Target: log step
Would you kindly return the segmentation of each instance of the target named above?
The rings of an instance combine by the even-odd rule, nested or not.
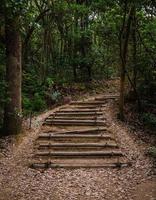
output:
[[[39,169],[56,168],[122,168],[127,167],[132,165],[129,163],[120,162],[108,163],[104,163],[104,162],[100,164],[86,163],[88,164],[79,163],[77,164],[73,163],[69,164],[59,163],[55,163],[48,162],[44,163],[34,163],[30,166],[35,169]]]
[[[98,149],[109,148],[118,148],[119,146],[115,143],[106,143],[108,142],[102,143],[55,143],[45,142],[43,143],[39,143],[38,145],[38,149],[43,149],[47,148],[50,149],[48,148],[52,149],[50,148],[57,150],[55,149],[60,150],[64,149],[67,150],[76,150],[81,149],[79,150],[85,149],[89,149],[89,150],[94,148]]]
[[[106,122],[98,120],[57,120],[53,119],[55,120],[47,120],[42,124],[45,125],[66,125],[70,126],[68,125],[75,126],[73,125],[84,126],[93,126],[97,125],[99,126],[106,125]]]
[[[64,151],[53,152],[49,150],[50,151],[38,151],[36,154],[37,158],[39,156],[46,156],[58,158],[65,158],[67,159],[72,157],[73,158],[93,158],[97,157],[95,158],[102,157],[114,157],[123,156],[122,152],[120,151],[95,151],[85,152],[87,151],[81,152],[65,152],[67,151],[63,152]]]
[[[101,120],[106,119],[106,118],[98,116],[76,116],[78,115],[74,116],[58,116],[54,115],[52,116],[53,115],[50,116],[45,119],[46,121],[49,120],[57,119],[60,120],[67,120],[72,119],[76,120],[74,119],[85,120],[97,120],[95,119]]]
[[[112,139],[113,137],[109,134],[105,135],[107,134],[102,135],[98,134],[97,135],[91,134],[56,134],[58,135],[54,134],[56,135],[52,134],[45,134],[43,135],[39,135],[39,138],[50,138],[48,139],[57,138],[65,139],[68,138],[82,138],[86,139],[88,138],[95,139],[93,138],[98,139]]]
[[[85,112],[87,111],[83,112],[85,111],[75,112],[72,110],[71,112],[67,112],[59,111],[54,113],[49,116],[51,116],[55,115],[56,116],[76,116],[74,115],[79,116],[87,116],[90,115],[88,116],[93,115],[91,116],[96,115],[103,115],[103,113],[101,112],[91,112],[93,111]]]
[[[69,104],[71,105],[100,105],[105,104],[105,102],[99,101],[74,101]]]
[[[122,163],[127,163],[127,158],[126,160],[125,156],[119,157],[102,157],[96,158],[96,157],[93,159],[87,158],[85,159],[76,157],[78,158],[75,159],[71,158],[71,157],[67,159],[65,158],[56,158],[56,159],[52,157],[53,158],[47,158],[43,156],[44,157],[34,157],[33,159],[33,163],[43,164],[47,163],[56,164],[64,164],[70,166],[79,166],[83,165],[88,166],[103,166],[105,164]]]
[[[67,131],[60,131],[54,132],[48,131],[50,132],[44,132],[40,134],[39,133],[39,137],[51,137],[51,135],[67,134],[95,134],[103,132],[111,132],[106,128],[92,128],[88,129],[77,130]]]
[[[59,110],[58,109],[57,113],[62,112],[74,112],[83,113],[87,112],[90,113],[94,112],[94,114],[97,112],[101,111],[100,107],[99,109],[82,109],[84,110],[80,109],[82,110],[78,109],[73,109],[75,108],[71,109],[67,108],[69,109],[67,109],[63,108]]]
[[[119,95],[104,95],[106,96],[97,97],[96,96],[95,101],[105,101],[110,99],[110,100],[119,98]]]
[[[93,105],[95,104],[91,105],[87,105],[86,104],[82,105],[71,105],[70,108],[83,109],[95,109],[101,107],[99,108],[104,108],[107,106],[103,105]]]

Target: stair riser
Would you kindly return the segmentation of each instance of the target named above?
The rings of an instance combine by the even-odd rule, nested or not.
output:
[[[94,138],[87,138],[89,139],[85,138],[68,138],[64,139],[60,138],[52,138],[50,139],[49,137],[49,141],[50,140],[54,142],[69,143],[84,143],[82,142],[89,143],[103,142],[108,141],[116,141],[112,138],[113,139],[107,138],[103,139],[102,137],[102,139]],[[46,141],[46,138],[45,140],[41,139],[43,140],[41,141]],[[40,141],[39,139],[38,141]]]
[[[89,112],[91,113],[87,112],[70,112],[72,113],[68,112],[66,113],[64,112],[59,112],[55,113],[49,116],[55,116],[53,115],[58,116],[100,116],[104,114],[101,112],[93,112],[95,113]]]
[[[98,156],[100,155],[85,156],[81,155],[77,156],[71,155],[72,156],[61,155],[55,156],[57,155],[50,155],[46,154],[48,155],[36,155],[36,157],[39,157],[43,159],[53,158],[54,159],[72,159],[70,158],[75,159],[91,159],[104,158],[119,157],[123,155],[108,155]]]
[[[52,125],[67,126],[102,126],[107,125],[105,123],[93,122],[89,123],[85,123],[71,122],[63,122],[65,123],[61,122],[44,122],[43,125],[47,125],[51,126]]]
[[[100,110],[102,109],[82,109],[84,110],[80,109],[82,110],[78,109],[62,109],[56,112],[58,113],[62,112],[60,113],[64,112],[62,113],[69,113],[67,112],[71,113],[69,112],[80,113],[87,113],[85,112],[90,113],[95,112],[93,113],[98,112],[102,111]]]
[[[102,120],[107,118],[101,117],[94,117],[84,116],[86,117],[82,116],[54,116],[56,115],[49,117],[45,119],[47,122],[54,119],[57,120],[57,119],[60,120],[73,120],[71,119],[77,120],[75,119],[82,120]]]
[[[105,106],[103,105],[71,105],[71,107],[69,108],[74,109],[74,108],[77,109],[92,109],[105,108]]]
[[[120,168],[118,169],[130,166],[131,165],[127,163],[119,164],[121,163],[116,163],[114,164],[108,164],[94,165],[90,164],[86,165],[81,164],[77,165],[71,164],[72,165],[64,164],[33,164],[31,167],[35,169],[40,169],[55,168],[68,168],[72,169],[79,168]]]
[[[64,147],[39,147],[38,150],[48,150],[46,149],[57,152],[58,151],[63,151],[70,152],[70,151],[74,152],[78,151],[80,152],[87,151],[85,152],[90,151],[97,151],[108,150],[112,150],[112,148],[115,149],[117,149],[117,145],[116,147],[113,147],[109,146],[111,147],[105,146],[107,147],[68,147],[70,148]]]
[[[87,133],[87,135],[90,134],[94,134],[96,135],[102,132],[104,133],[108,132],[106,133],[110,133],[110,131],[106,128],[89,128],[91,129],[86,129],[82,130],[80,129],[73,131],[75,130],[71,131],[54,132],[53,134],[56,135],[61,135],[59,134],[64,135],[71,134],[69,135],[73,134],[77,134],[75,135],[80,134],[82,134],[84,137]],[[39,137],[41,136],[45,136],[50,137],[52,133],[53,132],[45,132],[41,134],[40,133]]]
[[[114,100],[119,98],[119,96],[118,95],[114,96],[116,95],[112,96],[107,96],[101,97],[97,97],[93,100],[98,101],[103,101]]]
[[[36,140],[41,140],[43,139],[48,141],[50,139],[57,138],[63,138],[61,139],[68,138],[82,138],[86,139],[91,138],[87,136],[90,136],[90,132],[87,133],[84,133],[84,136],[82,132],[82,136],[80,133],[72,133],[74,134],[70,133],[72,134],[66,133],[62,134],[58,133],[55,134],[55,133],[51,135],[49,134],[45,134],[39,135],[38,139]],[[106,136],[109,134],[105,133],[101,138],[101,135],[99,135],[99,132],[96,132],[91,134],[93,136],[92,138],[102,139],[105,138],[110,138],[110,139],[112,138],[110,134],[110,136]],[[71,135],[76,135],[72,137],[71,136]],[[60,136],[61,134],[61,137]]]
[[[85,105],[83,106],[87,105],[100,106],[107,106],[103,104],[105,104],[105,102],[103,101],[97,101],[99,102],[95,101],[97,102],[74,102],[69,104],[72,105],[76,105],[74,106],[79,105]]]
[[[116,147],[118,146],[114,143],[88,143],[90,144],[86,143],[78,143],[80,144],[70,143],[66,144],[62,143],[55,143],[45,142],[43,143],[42,142],[38,143],[39,148],[40,147],[57,148],[90,148],[94,147],[92,148],[98,147],[96,148],[101,147],[101,148],[106,147]]]
[[[98,135],[90,134],[91,135],[87,134],[82,135],[80,134],[55,134],[57,135],[51,134],[53,135],[50,135],[47,137],[42,136],[42,138],[53,139],[112,139],[113,137],[109,134],[105,135],[107,134],[103,135],[97,134]],[[40,137],[39,139],[41,139]]]

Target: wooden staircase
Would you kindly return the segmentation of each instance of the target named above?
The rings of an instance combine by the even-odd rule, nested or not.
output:
[[[63,168],[90,167],[125,167],[129,165],[124,154],[120,148],[115,135],[109,129],[109,124],[105,115],[105,109],[107,105],[107,101],[113,100],[119,97],[115,96],[102,96],[91,100],[85,101],[75,101],[71,102],[67,108],[62,108],[55,112],[50,115],[45,120],[43,124],[43,128],[48,126],[51,129],[48,131],[44,131],[40,133],[36,141],[35,148],[35,154],[33,160],[32,167],[35,168],[59,168]],[[53,127],[57,127],[58,131],[53,131]]]

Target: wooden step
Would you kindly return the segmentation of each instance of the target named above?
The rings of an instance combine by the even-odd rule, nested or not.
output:
[[[107,138],[108,139],[112,139],[112,135],[108,134],[95,134],[97,135],[93,134],[53,134],[47,133],[49,134],[45,134],[41,136],[42,135],[38,136],[41,138],[45,137],[50,139],[51,138],[59,138],[63,139],[68,138],[85,138],[83,139],[87,138],[85,139],[90,138],[95,138],[99,139],[97,138],[103,139]]]
[[[74,116],[57,116],[55,115],[51,116],[53,115],[50,116],[45,119],[46,121],[49,120],[57,119],[62,120],[69,120],[73,119],[86,120],[98,120],[96,119],[100,120],[107,119],[101,116],[76,116],[78,115]]]
[[[55,116],[53,115],[58,116],[76,116],[74,115],[79,116],[87,116],[94,115],[98,116],[103,115],[103,112],[94,112],[90,111],[92,112],[88,112],[84,111],[86,112],[82,111],[83,112],[79,111],[81,112],[75,112],[72,110],[71,112],[67,112],[59,111],[52,114],[49,116]]]
[[[120,98],[119,97],[119,95],[103,95],[105,96],[97,97],[96,96],[95,101],[105,101],[110,99],[110,100],[114,99],[112,100]]]
[[[115,143],[106,142],[104,143],[60,143],[44,142],[45,143],[41,142],[40,142],[38,145],[38,149],[46,149],[44,148],[52,149],[56,151],[57,150],[61,150],[76,151],[80,150],[79,151],[87,150],[89,151],[94,149],[99,150],[99,149],[101,150],[105,148],[105,149],[112,148],[118,148],[119,146]]]
[[[52,132],[50,131],[41,133],[40,135],[39,133],[39,138],[46,137],[51,137],[51,135],[67,134],[97,134],[103,132],[103,133],[110,132],[106,127],[101,127],[103,128],[94,128],[84,129],[80,129],[68,131],[69,130],[63,131]]]
[[[116,141],[114,137],[115,136],[113,136],[109,134],[99,135],[91,134],[93,135],[87,134],[84,135],[80,134],[68,134],[68,135],[66,134],[52,135],[48,134],[50,135],[45,135],[41,137],[38,137],[37,141],[38,143],[42,141],[43,142],[47,142],[52,141],[56,143],[95,143],[99,142],[97,143],[107,142],[114,141],[114,142]]]
[[[65,163],[56,163],[50,162],[46,162],[44,163],[34,163],[30,166],[34,169],[39,169],[56,168],[122,168],[131,166],[131,164],[130,163],[118,162],[110,163],[106,163],[104,162],[99,164],[97,163],[73,163],[75,162],[67,164]]]
[[[58,120],[52,119],[54,120],[47,120],[42,124],[45,125],[63,125],[72,126],[76,125],[77,126],[99,126],[106,125],[106,122],[99,120]]]
[[[71,105],[100,105],[105,104],[105,102],[99,101],[74,101],[69,104]]]
[[[107,106],[103,105],[93,105],[95,104],[91,105],[87,105],[86,104],[82,105],[70,105],[69,109],[70,108],[83,109],[93,109],[100,108],[104,108]]]
[[[66,109],[68,108],[65,108],[58,110],[57,113],[61,112],[65,112],[63,113],[67,112],[71,113],[69,112],[82,113],[86,113],[86,112],[90,113],[94,112],[95,113],[101,111],[101,109],[100,108],[92,109],[82,109],[84,110],[80,109],[73,109],[75,108],[71,109],[72,108],[68,109],[70,108]]]
[[[73,158],[82,158],[84,159],[89,158],[108,157],[114,157],[123,156],[122,152],[120,151],[112,151],[114,150],[107,151],[109,150],[105,151],[95,151],[85,152],[87,151],[81,152],[72,152],[74,151],[70,152],[62,151],[53,152],[49,150],[50,151],[44,150],[46,151],[38,151],[36,154],[37,158],[39,156],[47,156],[57,158],[65,158],[67,159],[72,157]]]

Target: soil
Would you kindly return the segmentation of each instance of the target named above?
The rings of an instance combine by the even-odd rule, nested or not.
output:
[[[53,110],[48,111],[38,116],[33,118],[31,131],[28,129],[29,125],[29,120],[25,122],[25,132],[21,137],[15,138],[8,137],[1,139],[0,162],[0,200],[77,200],[156,200],[156,178],[154,172],[152,158],[148,157],[146,153],[153,139],[149,137],[149,143],[146,143],[138,137],[139,133],[132,129],[127,125],[121,122],[116,119],[116,110],[112,102],[108,103],[105,111],[107,117],[111,123],[110,128],[116,135],[121,147],[129,159],[132,163],[131,167],[120,169],[114,169],[100,168],[96,169],[92,168],[84,169],[85,168],[75,169],[58,169],[36,170],[29,167],[32,160],[34,143],[40,131],[43,120],[53,112]]]
[[[156,179],[153,179],[142,183],[137,186],[135,191],[134,194],[135,197],[134,200],[155,200],[156,198]]]

